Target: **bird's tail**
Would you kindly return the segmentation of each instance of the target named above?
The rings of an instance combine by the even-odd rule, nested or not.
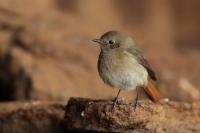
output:
[[[160,101],[161,97],[159,93],[153,84],[149,81],[148,82],[147,87],[144,88],[144,89],[146,93],[153,102],[158,103]]]

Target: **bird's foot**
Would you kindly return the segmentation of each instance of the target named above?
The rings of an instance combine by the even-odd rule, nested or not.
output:
[[[119,98],[115,97],[115,99],[113,101],[113,108],[114,108],[120,103],[124,100],[123,99],[122,97],[117,97]]]
[[[144,109],[144,107],[143,107],[141,102],[137,100],[139,99],[136,98],[132,104],[134,108],[134,110],[135,112],[138,106]]]

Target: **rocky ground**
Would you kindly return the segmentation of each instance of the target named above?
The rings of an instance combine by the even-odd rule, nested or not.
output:
[[[140,103],[135,110],[133,104],[128,101],[120,101],[117,106],[113,109],[112,101],[108,100],[97,100],[78,98],[71,98],[65,107],[63,102],[40,102],[18,103],[0,104],[0,132],[3,133],[45,133],[62,133],[69,132],[80,133],[84,132],[91,133],[102,132],[109,133],[113,132],[134,133],[152,133],[156,132],[161,133],[170,133],[174,132],[179,133],[199,133],[200,129],[200,109],[199,102],[186,103],[180,102],[167,102],[163,101],[159,104],[155,104],[149,101],[145,100],[140,102]]]
[[[63,131],[60,125],[62,118],[63,120],[64,114],[64,106],[62,102],[41,102],[37,101],[39,102],[33,102],[15,103],[11,103],[1,104],[0,107],[0,132],[3,133],[37,133],[54,133]]]
[[[51,113],[51,110],[62,110],[61,105],[54,106],[48,111],[49,103],[56,101],[65,101],[64,106],[68,99],[73,96],[101,99],[113,98],[118,91],[110,88],[102,82],[97,73],[96,64],[99,52],[99,48],[92,43],[91,39],[96,38],[106,31],[116,29],[127,33],[135,38],[140,45],[153,68],[156,72],[159,80],[156,84],[163,96],[178,101],[198,101],[200,98],[200,83],[199,72],[200,64],[199,60],[200,54],[200,39],[199,37],[200,33],[199,22],[200,24],[199,10],[200,2],[194,0],[190,1],[184,0],[180,2],[176,1],[161,1],[157,0],[153,3],[146,0],[139,1],[131,0],[124,1],[116,0],[109,1],[105,0],[98,1],[86,0],[83,1],[79,0],[68,1],[62,0],[36,0],[32,1],[22,0],[0,0],[0,101],[13,102],[15,103],[0,103],[1,108],[0,112],[5,112],[10,110],[15,111],[23,106],[13,101],[22,101],[39,100],[41,105],[48,106],[44,111],[46,116],[55,115],[55,120],[62,117],[55,112]],[[134,97],[134,92],[129,92],[123,91],[122,96],[130,99]],[[32,103],[27,102],[25,105],[32,107]],[[43,101],[49,101],[44,104]]]

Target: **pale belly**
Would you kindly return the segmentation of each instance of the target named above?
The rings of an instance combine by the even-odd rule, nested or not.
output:
[[[145,68],[141,65],[132,57],[127,56],[127,57],[122,59],[118,59],[118,58],[114,60],[110,57],[106,59],[103,59],[105,60],[98,65],[100,65],[99,70],[100,75],[104,82],[115,88],[122,89],[134,90],[137,86],[145,86],[147,82],[148,74]]]

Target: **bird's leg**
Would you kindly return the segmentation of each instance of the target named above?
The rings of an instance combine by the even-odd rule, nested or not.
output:
[[[139,96],[138,89],[137,87],[136,90],[136,94],[137,92],[136,97],[134,100],[135,101],[134,106],[134,112],[136,110],[138,103]]]
[[[143,107],[139,101],[139,90],[138,89],[140,88],[136,88],[136,98],[134,100],[134,105],[133,103],[134,109],[135,112],[138,105],[139,106],[144,109],[146,108],[144,107]]]
[[[114,109],[115,107],[116,106],[118,101],[118,97],[121,91],[121,90],[120,88],[117,94],[117,97],[115,97],[113,104]]]

